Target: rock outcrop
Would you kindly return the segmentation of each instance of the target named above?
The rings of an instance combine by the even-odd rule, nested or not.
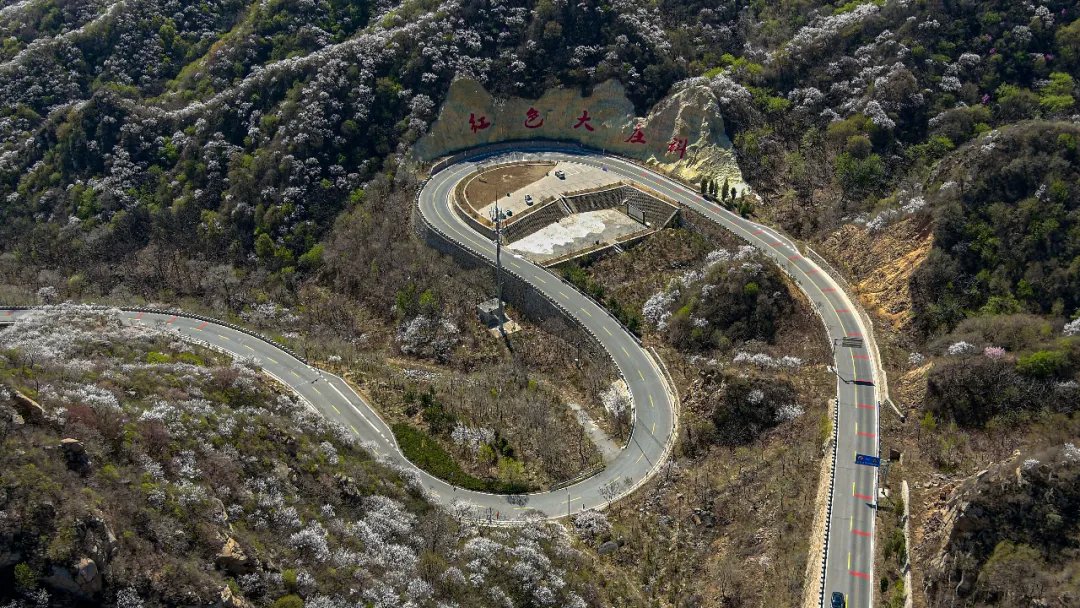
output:
[[[22,419],[31,424],[39,424],[45,421],[45,412],[43,407],[34,400],[17,390],[11,390],[12,401],[16,411]]]
[[[235,576],[251,573],[256,569],[256,562],[246,554],[238,542],[232,538],[228,538],[215,558],[215,566]]]
[[[1060,604],[1061,593],[1069,593],[1067,586],[1058,586],[1055,581],[1075,567],[1078,547],[1075,534],[1080,521],[1080,450],[1070,443],[1056,448],[1022,456],[1018,451],[1012,457],[957,482],[938,479],[930,481],[923,490],[930,504],[923,526],[924,543],[919,549],[925,568],[925,584],[930,605],[943,598],[975,596],[977,606],[981,600],[992,603],[1002,588],[1010,589],[1006,605],[1076,605],[1077,596]],[[1027,567],[1046,575],[1037,583],[1013,590],[1013,575]]]
[[[102,574],[95,561],[87,557],[82,557],[76,561],[71,569],[53,566],[50,576],[41,579],[45,584],[54,590],[59,591],[83,600],[90,600],[100,594],[103,588]]]
[[[68,468],[82,475],[88,474],[92,468],[91,461],[86,452],[85,446],[80,440],[73,438],[66,438],[61,440],[59,445],[65,457]]]
[[[686,83],[662,100],[644,117],[638,117],[621,84],[613,79],[597,85],[587,97],[577,90],[564,88],[551,89],[538,99],[495,99],[476,81],[460,78],[452,84],[439,115],[427,134],[412,148],[419,159],[427,161],[472,147],[500,142],[536,139],[567,140],[649,162],[689,180],[705,175],[729,182],[741,191],[746,187],[737,166],[715,93],[704,83]]]
[[[241,596],[233,593],[232,589],[227,585],[221,589],[219,601],[217,605],[222,608],[253,608],[253,605],[248,600]]]

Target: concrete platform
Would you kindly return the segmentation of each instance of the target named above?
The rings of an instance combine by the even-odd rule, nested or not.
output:
[[[556,223],[551,224],[517,241],[511,243],[506,247],[541,265],[552,260],[596,246],[597,242],[609,245],[648,228],[614,208],[571,215]]]
[[[617,183],[619,179],[613,174],[597,168],[570,162],[559,162],[544,177],[510,193],[509,197],[501,196],[498,203],[500,210],[511,210],[515,217],[524,214],[561,195],[568,192],[584,190]],[[494,206],[494,201],[477,211],[483,217],[490,217]],[[524,198],[529,193],[535,201],[533,206],[526,205]],[[556,178],[554,173],[558,169],[565,173],[566,179]]]

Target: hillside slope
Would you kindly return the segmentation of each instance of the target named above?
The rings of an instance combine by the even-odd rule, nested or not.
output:
[[[596,585],[590,560],[561,526],[542,523],[508,531],[482,530],[426,502],[423,490],[409,476],[375,460],[342,428],[334,427],[245,363],[179,340],[174,333],[156,328],[122,325],[90,309],[70,306],[45,310],[0,331],[0,600],[18,605],[154,606],[163,605],[290,606],[373,606],[610,605],[603,587]]]

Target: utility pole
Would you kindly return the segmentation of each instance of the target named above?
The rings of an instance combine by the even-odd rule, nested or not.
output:
[[[501,227],[502,215],[498,206],[498,194],[496,193],[495,197],[495,202],[492,219],[495,225],[496,263],[497,296],[498,300],[498,323],[500,334],[505,339],[504,318],[503,289],[501,259]]]

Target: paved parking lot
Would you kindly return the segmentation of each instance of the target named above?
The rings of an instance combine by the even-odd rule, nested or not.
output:
[[[560,162],[546,175],[528,185],[512,192],[507,196],[500,197],[499,204],[500,210],[510,210],[515,216],[520,215],[532,208],[536,208],[564,193],[594,188],[616,183],[620,180],[611,173],[597,168],[570,162]],[[490,217],[494,202],[478,211],[484,217]],[[535,201],[532,207],[525,204],[524,197],[529,193]],[[555,169],[565,172],[565,179],[560,179],[554,175]]]

